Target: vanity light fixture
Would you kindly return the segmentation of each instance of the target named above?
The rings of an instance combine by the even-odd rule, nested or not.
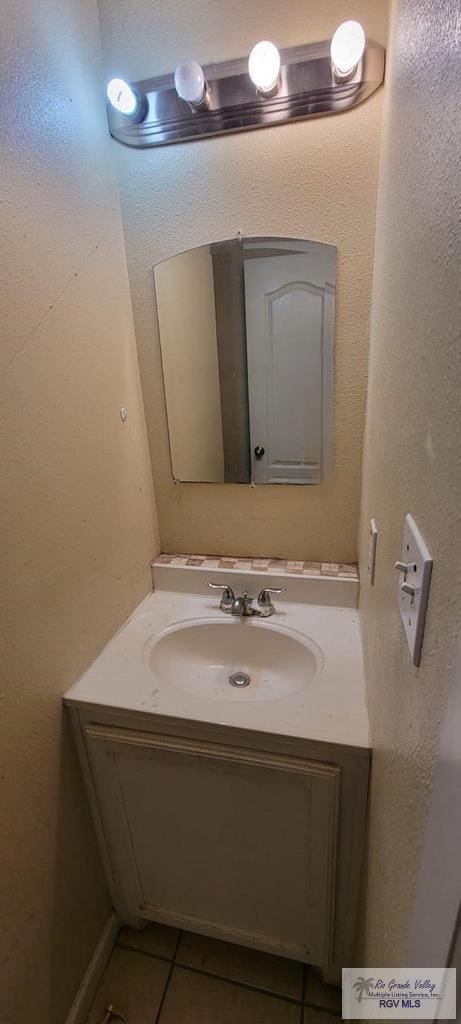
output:
[[[185,59],[177,64],[174,74],[174,85],[179,98],[188,103],[192,110],[199,110],[209,107],[210,99],[209,91],[203,70],[200,64],[196,61],[192,59]]]
[[[110,80],[107,86],[107,97],[112,107],[118,112],[133,121],[141,121],[145,115],[145,105],[139,92],[123,79],[115,78]]]
[[[259,92],[264,95],[271,96],[278,92],[281,60],[280,59],[280,54],[276,46],[270,41],[264,40],[257,43],[251,51],[248,63],[249,76]]]
[[[352,20],[348,20],[339,25],[332,38],[330,50],[333,74],[336,79],[344,81],[354,74],[363,55],[366,41],[364,30],[359,22]]]
[[[340,25],[331,39],[279,50],[268,40],[259,41],[248,56],[202,67],[196,60],[182,60],[173,72],[130,84],[118,79],[108,84],[108,122],[111,135],[125,145],[142,148],[172,144],[303,120],[318,116],[345,113],[372,95],[382,84],[384,76],[385,49],[365,36],[364,30],[357,22],[349,21]]]

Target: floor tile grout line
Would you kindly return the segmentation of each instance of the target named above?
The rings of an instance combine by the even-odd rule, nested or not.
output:
[[[178,936],[173,953],[171,957],[166,956],[122,942],[117,942],[116,947],[169,964],[171,968],[175,966],[182,968],[191,972],[210,977],[216,980],[225,982],[270,996],[295,1005],[299,1005],[302,1011],[304,1006],[329,1014],[333,1017],[337,1016],[339,1011],[321,1004],[305,999],[306,983],[306,976],[310,965],[303,965],[302,994],[300,999],[270,990],[260,986],[240,981],[180,962],[177,958],[181,939],[183,932],[181,931]],[[168,985],[172,971],[170,969],[166,985]],[[154,1023],[158,1024],[158,1017]]]
[[[172,956],[168,956],[151,951],[146,949],[142,949],[136,946],[123,942],[118,942],[116,948],[122,949],[126,951],[133,952],[146,957],[168,963],[172,963]]]
[[[183,963],[177,960],[177,956],[181,939],[183,933],[181,931],[175,944],[175,949],[171,957],[167,957],[148,950],[122,943],[117,943],[118,948],[124,949],[152,959],[159,960],[190,971],[196,973],[210,977],[216,980],[227,982],[242,987],[295,1004],[303,1006],[303,998],[298,998],[280,993],[246,982],[239,981],[234,979]],[[317,1006],[317,1009],[322,1008]]]
[[[340,1013],[340,1009],[334,1010],[336,1009],[328,1008],[324,1005],[307,1000],[304,1001],[304,1006],[311,1008],[317,1011],[320,1011],[324,1013],[329,1014],[334,1018],[337,1018],[339,1013]]]
[[[223,982],[268,996],[293,1005],[302,1007],[302,1003],[301,999],[281,994],[246,982],[238,981],[234,979],[182,963],[176,960],[173,967],[178,968]]]
[[[180,931],[177,938],[173,955],[173,959],[171,960],[164,988],[155,1019],[154,1024],[159,1024],[161,1015],[172,976],[175,965],[175,958],[178,950],[182,935],[182,931]]]
[[[176,963],[177,956],[181,942],[184,933],[184,929],[180,929],[178,935],[173,954],[172,963]]]

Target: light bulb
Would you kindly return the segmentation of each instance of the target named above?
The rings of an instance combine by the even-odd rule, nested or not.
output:
[[[275,89],[277,85],[280,69],[280,55],[278,50],[274,44],[269,41],[261,41],[255,45],[251,51],[249,58],[248,67],[250,77],[260,93],[272,93]]]
[[[200,64],[196,61],[192,59],[187,59],[180,62],[176,67],[174,74],[174,83],[176,91],[179,97],[194,107],[198,107],[206,104],[207,90],[206,82],[203,70]]]
[[[140,99],[128,83],[123,80],[118,78],[114,78],[108,83],[107,90],[107,96],[112,106],[121,113],[131,117],[138,113],[141,105]]]
[[[342,23],[336,30],[332,38],[330,51],[334,74],[341,78],[348,77],[356,68],[363,54],[365,46],[365,32],[358,21],[350,20]]]

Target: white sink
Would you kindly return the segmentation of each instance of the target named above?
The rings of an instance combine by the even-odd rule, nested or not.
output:
[[[146,597],[92,665],[66,695],[66,704],[82,709],[91,718],[95,706],[117,716],[117,724],[123,729],[124,713],[161,719],[166,731],[195,722],[221,727],[289,736],[298,739],[370,749],[358,616],[356,608],[347,603],[349,580],[302,578],[271,574],[271,586],[289,588],[276,602],[276,613],[267,619],[249,618],[242,621],[220,611],[218,597],[207,590],[207,572],[169,568],[168,587],[157,586],[156,591]],[[233,573],[221,569],[222,579],[239,593],[245,590],[256,595],[268,580],[261,574]],[[240,688],[230,686],[229,677],[239,671],[250,675],[250,685]]]
[[[148,644],[145,655],[147,663],[154,676],[201,700],[238,701],[252,702],[280,700],[300,691],[309,689],[323,667],[322,653],[315,643],[301,634],[263,620],[253,619],[226,619],[223,614],[222,620],[202,619],[175,624],[161,634],[152,645]]]

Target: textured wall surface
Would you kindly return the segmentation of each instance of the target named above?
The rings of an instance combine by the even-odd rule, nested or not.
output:
[[[62,1024],[109,912],[109,902],[71,737],[61,709],[61,694],[82,672],[149,588],[148,560],[156,549],[150,464],[140,390],[120,215],[105,121],[96,6],[92,0],[8,0],[2,4],[0,42],[2,79],[0,205],[2,222],[0,396],[1,407],[0,590],[0,797],[1,815],[0,872],[0,1018],[3,1024]],[[123,404],[130,413],[124,425],[118,411]]]
[[[382,90],[367,103],[346,115],[155,150],[133,151],[115,142],[133,307],[160,522],[162,548],[166,551],[195,551],[348,561],[356,557],[367,365],[367,352]],[[306,237],[338,246],[334,414],[334,472],[323,484],[312,487],[174,484],[171,475],[156,318],[152,268],[155,263],[183,249],[233,236],[239,228],[247,235],[270,234]],[[337,24],[351,15],[350,3],[340,0],[329,3],[261,0],[243,6],[240,0],[197,0],[191,17],[185,17],[181,0],[156,5],[148,0],[99,0],[107,76],[117,73],[136,79],[172,70],[180,57],[193,55],[203,63],[245,55],[259,38],[270,38],[283,47],[330,37]],[[370,36],[385,44],[387,5],[383,0],[356,0],[353,11]]]
[[[442,716],[452,675],[461,603],[461,443],[460,420],[461,362],[459,267],[460,263],[460,148],[459,7],[458,0],[400,0],[396,4],[387,77],[376,240],[370,352],[370,373],[361,522],[362,622],[374,754],[369,861],[364,927],[364,963],[392,965],[405,962],[407,928],[414,896],[422,836]],[[433,556],[434,564],[421,667],[417,670],[410,662],[404,632],[396,606],[394,560],[400,557],[404,516],[412,512]],[[367,524],[371,515],[376,518],[379,530],[376,582],[372,590],[366,579]]]

